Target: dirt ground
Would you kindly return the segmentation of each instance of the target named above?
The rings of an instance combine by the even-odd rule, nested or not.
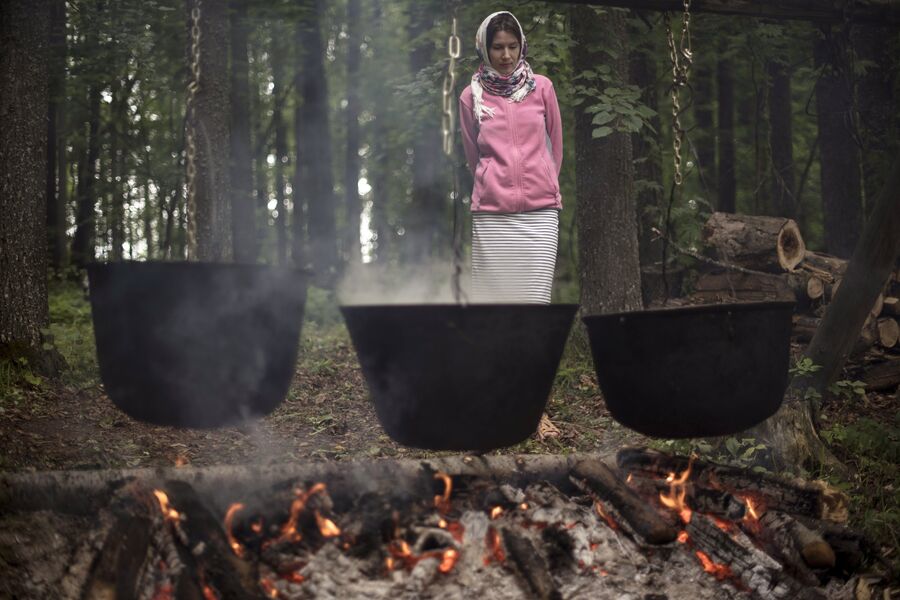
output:
[[[144,424],[133,419],[115,407],[97,380],[80,385],[44,383],[39,389],[28,390],[14,402],[3,402],[0,429],[0,470],[17,471],[284,462],[301,460],[423,456],[436,454],[399,446],[382,431],[367,393],[359,365],[345,329],[335,325],[326,331],[312,327],[304,335],[298,366],[288,397],[273,413],[260,421],[242,426],[207,430],[190,430]],[[624,429],[611,420],[603,404],[593,373],[571,372],[559,377],[547,410],[560,430],[559,437],[540,441],[535,437],[502,452],[529,453],[563,453],[579,451],[612,451],[628,443],[641,443],[641,436]]]

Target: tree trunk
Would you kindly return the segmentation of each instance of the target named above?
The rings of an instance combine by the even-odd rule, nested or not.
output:
[[[47,121],[47,182],[46,186],[47,202],[47,229],[50,266],[57,272],[61,271],[66,261],[66,213],[67,194],[65,124],[65,89],[67,48],[65,31],[66,23],[66,6],[64,0],[52,0],[50,4],[51,15],[50,20],[50,68],[49,99]]]
[[[734,93],[733,62],[727,56],[719,56],[716,73],[718,98],[718,148],[717,183],[718,199],[716,206],[719,211],[732,213],[736,212],[736,168],[734,129]],[[719,50],[724,51],[725,47]]]
[[[264,117],[266,110],[265,105],[258,81],[254,80],[251,99],[252,103],[251,113],[254,136],[254,165],[253,174],[254,180],[255,210],[261,220],[257,228],[257,236],[256,245],[258,254],[264,254],[268,262],[266,241],[269,233],[269,223],[271,216],[268,208],[269,198],[269,178],[267,160],[270,149],[269,136]],[[263,61],[263,50],[250,47],[253,52],[254,62],[259,67]],[[287,44],[289,38],[282,30],[282,43]],[[281,260],[278,264],[283,264],[286,260]],[[275,22],[271,27],[275,30]],[[273,121],[275,116],[273,108]],[[270,56],[270,61],[274,59]]]
[[[579,263],[581,286],[581,303],[585,312],[592,314],[642,309],[636,206],[632,188],[633,173],[631,139],[628,133],[616,132],[601,138],[593,138],[592,114],[579,109],[575,119],[576,167],[576,185],[578,220]],[[599,16],[591,8],[575,7],[572,14],[573,37],[578,43],[572,50],[574,71],[579,72],[608,63],[614,76],[619,81],[627,82],[627,35],[624,12],[615,10]],[[615,60],[592,47],[598,38],[614,50]]]
[[[300,187],[294,186],[295,194],[301,190],[307,191],[309,250],[316,283],[322,287],[331,288],[335,285],[338,265],[335,213],[335,199],[333,187],[332,143],[329,122],[328,92],[323,59],[324,49],[320,28],[320,19],[324,11],[322,0],[305,0],[300,4],[304,9],[304,16],[298,25],[297,36],[297,50],[300,57],[299,83],[298,87],[302,100],[297,121],[297,136],[298,156],[302,159],[308,185]],[[302,264],[298,259],[304,254],[298,244],[297,228],[303,223],[296,221],[299,211],[294,210],[294,259],[296,264]]]
[[[446,238],[442,233],[447,229],[445,217],[443,194],[444,186],[440,175],[441,161],[440,113],[431,107],[438,106],[440,83],[433,83],[433,92],[420,100],[425,107],[416,114],[416,130],[413,139],[413,177],[412,202],[406,222],[406,236],[404,258],[409,261],[426,260],[438,254]],[[438,4],[432,0],[411,3],[408,31],[410,40],[418,40],[410,52],[410,65],[414,76],[421,77],[423,70],[432,67],[435,61],[433,41],[425,33],[432,29]]]
[[[200,24],[201,35],[200,52],[200,80],[194,103],[194,119],[188,119],[188,125],[193,131],[196,155],[195,196],[193,219],[195,223],[196,243],[196,258],[201,261],[214,262],[230,261],[233,257],[229,156],[225,149],[230,148],[230,86],[228,64],[229,21],[227,2],[207,2],[202,5]],[[187,0],[189,10],[193,8],[195,0]]]
[[[852,43],[860,62],[866,62],[871,65],[862,76],[858,76],[856,97],[862,147],[863,188],[865,193],[867,213],[873,208],[875,197],[884,184],[884,175],[889,167],[891,157],[899,150],[897,142],[898,129],[892,117],[897,114],[898,104],[892,92],[891,57],[891,31],[883,28],[867,28],[854,28]]]
[[[360,0],[347,0],[347,52],[346,91],[347,105],[345,110],[346,126],[346,145],[344,177],[345,206],[344,259],[350,266],[361,263],[360,231],[362,206],[358,188],[358,182],[360,171],[360,159],[359,155],[360,137],[359,119],[360,107],[359,91],[360,45],[362,40]]]
[[[252,194],[253,190],[250,121],[250,102],[248,46],[249,25],[247,19],[247,0],[230,0],[231,34],[231,153],[231,184],[232,230],[235,262],[255,264],[257,252],[256,243],[255,210]]]
[[[807,377],[794,377],[786,394],[784,403],[778,413],[760,426],[757,431],[762,437],[770,442],[783,465],[803,465],[808,467],[828,461],[830,457],[815,430],[814,420],[818,407],[818,400],[805,398],[806,391],[811,388],[821,394],[838,376],[860,333],[873,305],[891,274],[900,254],[900,158],[895,158],[886,186],[879,195],[871,217],[849,263],[842,283],[804,354],[822,368]]]
[[[773,215],[792,219],[796,217],[795,180],[793,153],[791,89],[791,77],[786,64],[779,59],[770,59],[767,64],[769,84],[768,91],[768,100],[770,131],[770,141],[772,156],[772,188],[774,207]]]
[[[655,241],[651,228],[658,225],[658,212],[662,205],[662,175],[661,170],[662,158],[657,134],[646,129],[632,135],[633,156],[635,160],[635,179],[648,182],[637,194],[636,205],[640,228],[639,235],[640,263],[646,265],[661,261],[662,247],[660,240]],[[651,57],[648,48],[631,52],[630,71],[631,81],[641,89],[641,102],[657,112],[659,108],[656,63]],[[661,131],[661,120],[658,113],[651,120],[651,125],[656,132]]]
[[[274,104],[273,111],[273,126],[275,134],[275,205],[276,259],[279,264],[285,264],[287,260],[287,230],[286,226],[288,215],[285,199],[285,170],[288,157],[287,134],[283,116],[286,94],[284,89],[285,77],[285,55],[287,49],[283,40],[285,29],[280,23],[274,23],[273,28],[274,35],[272,40],[271,53]],[[298,210],[302,215],[303,207],[301,189],[295,183],[293,190],[295,222],[302,223],[303,219],[296,214]],[[295,237],[300,232],[295,231]]]
[[[816,85],[817,118],[820,136],[821,188],[823,208],[825,245],[828,252],[843,258],[849,257],[859,238],[862,222],[861,192],[860,187],[859,156],[854,135],[851,75],[844,56],[846,52],[846,39],[841,33],[827,32],[815,42],[814,54],[816,66],[822,71]]]
[[[49,64],[50,0],[8,0],[0,4],[0,112],[3,116],[3,125],[0,129],[0,358],[28,357],[34,367],[40,368],[37,358],[41,355],[42,329],[49,325],[49,316],[46,273],[47,261],[45,226],[46,221],[47,113],[49,98]]]
[[[111,245],[110,256],[113,261],[121,261],[123,257],[123,251],[125,239],[125,200],[121,183],[120,141],[120,129],[124,129],[123,122],[128,116],[123,112],[127,109],[125,88],[120,81],[116,80],[112,87],[110,104],[111,112],[107,130],[109,135],[109,153],[110,175],[108,186],[110,212],[108,217],[111,234]]]
[[[82,158],[79,164],[78,175],[76,219],[76,229],[73,241],[72,252],[73,263],[80,268],[84,267],[95,258],[95,221],[94,208],[96,204],[95,193],[100,144],[99,139],[101,88],[96,84],[91,84],[88,93],[89,115],[87,149],[86,156]]]
[[[753,86],[753,99],[755,103],[753,113],[748,112],[746,116],[751,117],[750,126],[752,130],[755,161],[755,173],[752,181],[754,202],[752,214],[762,215],[771,214],[773,203],[768,182],[772,163],[769,140],[771,127],[767,117],[767,85],[765,72],[758,72],[755,57],[751,65],[751,82]]]

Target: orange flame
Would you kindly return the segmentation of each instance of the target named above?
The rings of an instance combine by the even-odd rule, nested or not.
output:
[[[189,460],[186,456],[182,455],[177,455],[174,461],[174,465],[178,468],[182,467],[188,464]]]
[[[495,506],[495,507],[491,509],[490,514],[491,519],[496,519],[500,517],[503,513],[504,511],[502,507],[500,506]]]
[[[595,501],[595,511],[607,524],[610,528],[614,530],[618,529],[618,525],[605,511],[600,503],[600,502]]]
[[[524,502],[519,505],[520,510],[524,511],[529,509],[529,505],[526,503]]]
[[[701,562],[705,571],[714,575],[719,581],[733,576],[731,569],[726,565],[713,562],[708,555],[699,550],[694,552]]]
[[[204,600],[219,600],[218,594],[214,591],[212,587],[208,585],[203,585],[203,596]]]
[[[442,513],[447,513],[450,509],[450,498],[452,491],[452,479],[448,474],[441,472],[437,472],[434,476],[435,479],[439,479],[443,481],[445,487],[443,495],[436,495],[434,498],[434,505],[437,510]]]
[[[689,536],[687,532],[687,531],[682,530],[678,535],[676,540],[680,543],[685,544],[689,540]]]
[[[438,570],[442,573],[449,573],[455,565],[459,557],[459,552],[453,548],[445,549],[442,555],[442,560]]]
[[[168,521],[176,522],[180,520],[181,516],[179,512],[170,506],[167,494],[161,490],[155,489],[153,492],[154,496],[156,497],[165,520]]]
[[[693,456],[689,462],[687,469],[677,476],[673,473],[669,473],[666,479],[670,486],[669,493],[660,492],[659,497],[661,503],[665,506],[679,513],[682,520],[686,524],[690,522],[692,512],[686,503],[686,496],[687,494],[686,483],[690,475],[693,460]]]
[[[151,600],[174,600],[174,586],[170,583],[164,583],[155,589],[153,596],[152,595]]]
[[[629,473],[629,474],[626,479],[626,483],[631,483],[633,479],[633,474]]]
[[[251,529],[254,533],[259,534],[263,533],[262,532],[263,526],[262,519],[259,520],[251,524]]]
[[[315,483],[309,490],[305,492],[299,489],[294,490],[296,496],[291,506],[289,519],[281,528],[281,534],[276,542],[284,541],[299,542],[303,537],[297,529],[300,514],[304,511],[306,504],[310,497],[316,494],[326,492],[326,487],[324,483]]]
[[[224,526],[227,539],[230,546],[235,555],[242,558],[244,554],[244,548],[236,539],[233,535],[232,529],[233,527],[233,520],[236,513],[245,508],[244,504],[240,503],[233,503],[228,509],[224,521]]]
[[[744,499],[746,504],[747,510],[747,515],[744,515],[746,519],[748,514],[750,518],[755,521],[759,519],[759,515],[756,509],[757,508],[755,504],[751,498],[745,497]]]
[[[341,531],[335,523],[329,519],[324,517],[316,510],[315,516],[319,529],[323,537],[328,538],[339,536]]]
[[[446,529],[448,525],[447,521],[442,518],[441,518],[438,523],[438,527],[444,529]]]

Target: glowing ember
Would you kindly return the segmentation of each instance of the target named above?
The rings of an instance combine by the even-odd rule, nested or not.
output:
[[[166,493],[158,489],[153,491],[154,496],[156,497],[160,507],[160,509],[166,521],[176,522],[180,520],[180,513],[170,506],[168,497]]]
[[[689,536],[687,532],[683,530],[678,534],[677,539],[677,541],[683,544],[688,542],[687,541],[689,540]]]
[[[262,534],[263,524],[261,518],[260,520],[251,524],[251,529],[254,533],[258,534]]]
[[[324,538],[330,538],[340,535],[341,531],[337,525],[331,520],[320,515],[319,511],[315,511],[315,516],[320,532]]]
[[[391,556],[385,558],[385,565],[388,571],[393,571],[394,567],[394,560]]]
[[[491,519],[496,519],[500,517],[503,513],[504,512],[502,507],[500,506],[495,506],[495,507],[491,509],[490,514]]]
[[[437,510],[442,513],[447,513],[450,509],[450,498],[452,491],[452,478],[444,472],[439,472],[434,475],[434,479],[439,479],[443,481],[445,487],[443,495],[436,495],[434,498],[434,505]]]
[[[203,585],[203,596],[204,600],[219,600],[218,594],[208,585]]]
[[[455,565],[459,557],[459,552],[451,548],[445,550],[442,555],[442,560],[438,570],[442,573],[449,573]]]
[[[633,474],[629,473],[629,474],[626,479],[626,483],[631,483],[633,479]]]
[[[274,583],[270,579],[264,578],[260,580],[260,585],[265,593],[266,596],[270,598],[278,598],[280,594]]]
[[[448,524],[447,525],[447,521],[442,518],[441,518],[438,523],[438,527],[444,529],[446,529]]]
[[[179,468],[185,466],[189,463],[189,461],[187,457],[182,455],[180,455],[175,458],[174,462],[175,466]]]
[[[174,586],[170,583],[165,583],[157,588],[150,600],[174,600]]]
[[[602,506],[599,502],[595,502],[595,511],[607,524],[610,528],[614,530],[618,529],[617,523],[606,513]]]
[[[698,550],[695,553],[698,558],[701,562],[705,571],[714,575],[719,581],[733,576],[731,569],[726,565],[713,562],[708,555]]]
[[[298,572],[294,571],[282,575],[282,578],[288,581],[299,584],[305,582],[305,577]]]
[[[486,544],[488,551],[484,558],[484,564],[487,565],[493,560],[499,563],[505,562],[505,553],[502,546],[499,534],[493,527],[489,527],[486,537]]]
[[[236,513],[245,508],[245,506],[241,503],[233,503],[228,509],[224,521],[224,526],[229,545],[236,556],[243,557],[244,553],[244,547],[237,541],[232,532],[233,524],[233,520]]]
[[[528,504],[523,502],[524,503],[520,504],[519,508],[524,511],[529,509],[529,505]]]

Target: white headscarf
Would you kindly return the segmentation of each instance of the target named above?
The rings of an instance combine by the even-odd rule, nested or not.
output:
[[[532,69],[526,60],[527,46],[524,31],[516,17],[508,11],[499,11],[491,14],[483,20],[476,33],[476,51],[482,62],[472,78],[471,86],[474,116],[479,123],[485,118],[493,117],[494,109],[484,105],[483,96],[485,88],[490,93],[507,98],[507,102],[521,102],[536,86]],[[492,20],[497,16],[503,14],[509,14],[518,26],[521,38],[521,50],[518,62],[515,69],[508,75],[502,75],[491,65],[489,50],[487,46],[487,29]]]

